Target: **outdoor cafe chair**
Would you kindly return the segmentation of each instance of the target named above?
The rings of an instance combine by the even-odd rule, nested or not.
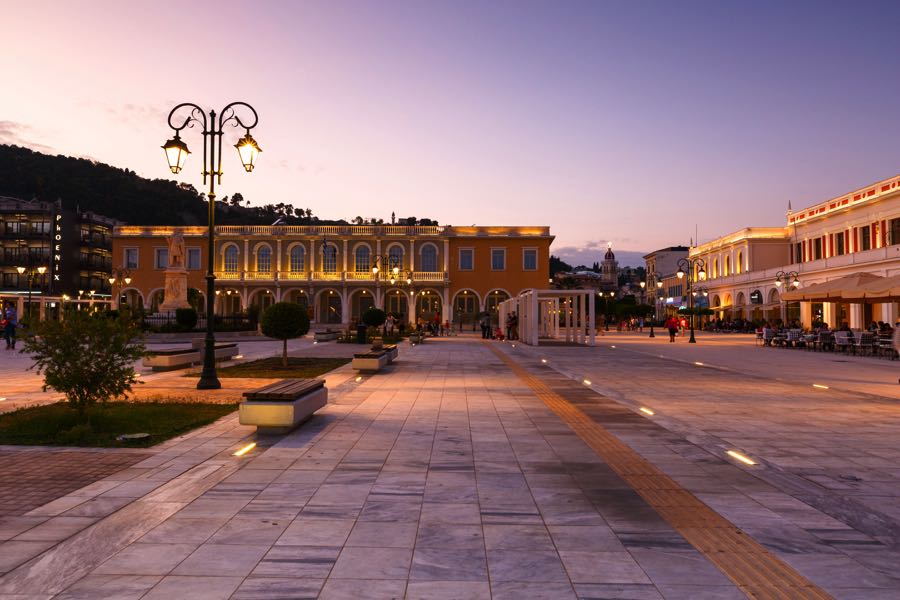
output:
[[[771,346],[773,341],[776,336],[775,330],[771,329],[764,329],[762,333],[763,333],[763,346]]]
[[[861,353],[865,351],[871,355],[874,354],[875,342],[875,335],[869,332],[861,332],[853,347],[854,353],[858,351]]]
[[[845,331],[838,331],[834,333],[834,351],[849,352],[854,345],[851,332]]]
[[[804,341],[801,335],[801,330],[797,329],[792,329],[787,332],[787,336],[785,345],[788,347],[800,347],[800,345],[804,343]]]

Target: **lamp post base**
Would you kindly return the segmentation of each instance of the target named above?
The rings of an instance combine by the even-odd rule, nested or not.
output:
[[[656,337],[654,331],[654,324],[651,322],[649,337],[650,338],[654,338]]]

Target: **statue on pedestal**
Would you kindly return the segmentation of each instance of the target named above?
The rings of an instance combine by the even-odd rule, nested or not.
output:
[[[187,271],[185,267],[185,247],[184,236],[180,230],[176,230],[168,241],[168,266],[165,273],[165,282],[164,299],[158,310],[162,312],[174,311],[179,308],[191,308],[187,298]]]

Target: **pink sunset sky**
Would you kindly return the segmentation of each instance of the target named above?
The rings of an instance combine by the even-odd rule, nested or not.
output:
[[[226,154],[221,196],[240,192],[254,204],[288,202],[326,218],[414,216],[434,218],[443,224],[549,224],[557,238],[552,251],[578,263],[599,260],[607,241],[632,265],[635,256],[660,247],[689,243],[696,226],[704,240],[748,225],[782,225],[788,201],[798,208],[898,173],[898,40],[894,30],[900,8],[897,3],[759,2],[521,2],[269,2],[3,1],[3,92],[0,96],[0,140],[47,152],[88,157],[152,177],[170,177],[160,145],[170,136],[165,119],[170,107],[184,100],[217,109],[234,100],[246,100],[258,110],[261,124],[253,133],[264,150],[254,174],[244,173],[233,150]],[[200,138],[191,131],[184,138],[196,151],[178,179],[200,187]]]

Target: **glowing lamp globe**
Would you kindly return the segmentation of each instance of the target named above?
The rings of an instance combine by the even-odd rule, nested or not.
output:
[[[177,174],[182,170],[187,156],[190,152],[186,144],[180,138],[177,132],[175,136],[166,142],[162,147],[165,151],[168,164],[170,169],[173,174]]]
[[[235,145],[239,153],[242,164],[247,172],[252,172],[255,166],[256,159],[261,151],[259,146],[248,130],[247,132]]]

